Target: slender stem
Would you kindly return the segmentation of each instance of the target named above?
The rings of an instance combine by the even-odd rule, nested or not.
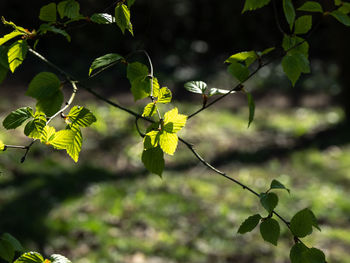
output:
[[[10,148],[17,149],[22,149],[26,150],[27,148],[27,146],[23,146],[11,145],[4,145],[4,147],[3,151],[4,151]]]

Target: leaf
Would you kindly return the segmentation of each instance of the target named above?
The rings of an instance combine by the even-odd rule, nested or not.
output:
[[[165,131],[163,131],[159,133],[159,144],[162,150],[166,153],[170,155],[173,155],[176,150],[178,142],[178,136],[174,133],[169,133]]]
[[[8,41],[18,36],[24,35],[24,33],[18,31],[14,31],[10,33],[5,35],[1,38],[0,39],[0,46],[7,42]]]
[[[246,0],[245,3],[242,13],[247,12],[245,11],[250,11],[255,10],[264,6],[268,4],[269,4],[270,0]]]
[[[35,118],[27,123],[24,130],[25,135],[31,138],[36,139],[40,139],[42,130],[46,125],[46,118],[44,114],[39,112],[35,114]]]
[[[249,69],[245,66],[240,63],[233,61],[231,61],[231,63],[228,68],[228,72],[237,79],[241,82],[243,82],[248,78],[250,73],[249,74]]]
[[[344,2],[341,7],[338,8],[338,11],[346,15],[348,15],[350,12],[350,3],[346,3]]]
[[[44,259],[41,254],[40,254],[36,252],[28,252],[23,254],[13,263],[44,263]]]
[[[90,18],[91,21],[98,24],[110,24],[114,22],[115,22],[114,16],[113,18],[110,14],[104,13],[95,13],[97,14],[93,14]]]
[[[312,25],[312,16],[310,15],[300,16],[295,22],[295,25],[294,34],[305,34],[311,29]]]
[[[299,11],[316,12],[318,12],[323,13],[323,9],[320,3],[319,3],[315,1],[309,1],[305,2],[302,6],[297,9]]]
[[[274,181],[273,179],[270,185],[270,189],[283,189],[287,191],[289,192],[287,193],[290,193],[290,189],[286,188],[283,184],[278,181],[274,179]]]
[[[166,87],[164,87],[159,90],[159,92],[157,102],[160,103],[167,104],[165,103],[170,103],[172,98],[172,94],[171,91]]]
[[[342,0],[334,0],[334,4],[337,6],[342,5],[343,4]]]
[[[15,251],[13,247],[10,242],[6,240],[0,239],[0,258],[2,258],[8,262],[11,263],[15,255]]]
[[[320,250],[316,248],[310,248],[306,253],[306,257],[308,261],[306,262],[313,263],[325,263],[326,261],[324,253]]]
[[[262,51],[263,52],[258,52],[258,54],[260,57],[266,55],[276,49],[274,48],[276,47],[270,47],[272,48],[268,48]]]
[[[50,97],[48,97],[38,100],[38,101],[36,105],[37,110],[44,112],[47,116],[51,116],[53,115],[60,110],[62,104],[64,100],[64,98],[63,94],[61,90],[59,90]]]
[[[95,59],[91,65],[89,69],[89,76],[91,75],[92,71],[98,69],[98,68],[107,67],[116,62],[124,58],[118,54],[113,53],[111,54],[107,54],[98,58]]]
[[[295,214],[291,220],[290,225],[291,232],[296,236],[301,238],[311,234],[312,232],[312,227],[314,223],[314,220],[313,215],[310,210],[306,208],[302,210]]]
[[[256,215],[249,216],[240,226],[238,230],[238,233],[243,234],[251,231],[257,226],[261,219],[261,216],[258,214],[254,214]]]
[[[151,79],[148,78],[148,70],[147,66],[143,65],[144,64],[137,62],[133,62],[135,63],[129,63],[127,67],[127,77],[129,80],[131,84],[131,90],[133,94],[135,101],[149,96],[151,91]]]
[[[72,19],[76,18],[80,16],[80,7],[79,3],[74,0],[69,0],[65,1],[61,1],[57,6],[57,9],[62,20],[65,17]]]
[[[271,214],[273,210],[274,210],[278,203],[278,196],[274,193],[261,193],[260,196],[260,202],[262,205],[266,210],[269,214]]]
[[[294,7],[292,1],[293,0],[283,0],[283,8],[285,16],[287,21],[290,26],[290,30],[292,30],[294,24],[295,16],[296,16]]]
[[[309,263],[305,260],[305,256],[308,250],[308,249],[304,244],[300,243],[295,243],[297,244],[294,244],[290,251],[290,257],[291,263]],[[319,263],[321,263],[320,261]]]
[[[42,34],[46,34],[48,31],[51,32],[56,33],[54,34],[59,34],[65,37],[69,43],[71,41],[71,37],[70,36],[65,30],[57,28],[55,26],[47,24],[42,24],[39,29],[38,31],[42,36]]]
[[[70,124],[69,129],[71,129],[74,133],[74,138],[71,143],[68,144],[66,148],[66,151],[69,156],[76,162],[78,162],[79,155],[82,147],[83,138],[82,135],[80,128],[76,126],[71,126]]]
[[[299,78],[302,72],[301,68],[300,67],[300,62],[298,58],[290,54],[288,54],[282,58],[282,66],[285,73],[292,83],[293,87]]]
[[[28,50],[27,42],[23,40],[18,40],[11,45],[8,52],[8,60],[10,69],[13,74],[16,69],[17,67],[21,65],[25,58]]]
[[[161,176],[164,169],[164,154],[160,147],[158,145],[157,147],[149,148],[150,149],[145,149],[142,154],[142,161],[148,171],[157,175]]]
[[[75,136],[75,132],[71,130],[60,130],[54,134],[54,136],[51,141],[50,139],[50,144],[56,149],[61,150],[66,149],[71,146],[74,142]]]
[[[289,53],[289,54],[300,53],[304,54],[307,59],[308,57],[309,44],[303,39],[304,38],[293,36],[291,37],[287,35],[285,35],[282,43],[283,49]]]
[[[178,109],[176,108],[173,109],[165,113],[164,118],[164,130],[169,133],[176,133],[179,131],[186,125],[187,117],[186,115],[178,114]]]
[[[207,84],[205,82],[201,81],[191,81],[184,84],[185,89],[189,91],[189,92],[201,94],[205,94],[207,89]]]
[[[277,246],[277,243],[279,238],[280,232],[280,228],[279,224],[275,219],[269,218],[265,220],[260,224],[260,231],[261,235],[265,241],[269,242],[274,245]]]
[[[46,145],[50,145],[51,143],[51,142],[55,136],[56,130],[55,132],[55,128],[47,125],[43,128],[42,133],[42,135],[40,139],[41,143],[45,143]]]
[[[49,98],[56,94],[60,89],[60,85],[61,85],[60,81],[56,75],[52,73],[48,72],[41,72],[34,77],[30,83],[28,89],[25,94],[34,98],[38,100]]]
[[[22,27],[16,25],[12,22],[6,21],[6,20],[2,15],[1,20],[4,25],[6,25],[11,26],[14,30],[20,32],[24,34],[24,35],[28,33],[28,30]]]
[[[115,16],[116,24],[118,25],[124,35],[126,28],[133,36],[133,27],[130,20],[130,11],[127,5],[120,3],[119,2],[116,6],[115,11]]]
[[[130,8],[135,2],[135,0],[127,0],[127,4],[129,8],[130,10]]]
[[[75,126],[86,127],[90,126],[93,123],[97,121],[96,117],[94,115],[91,111],[84,107],[76,106],[74,106],[70,111],[68,115],[67,114],[68,119],[71,123],[71,125]]]
[[[0,151],[4,151],[5,150],[5,146],[7,146],[3,143],[4,142],[0,140]]]
[[[249,109],[249,113],[248,128],[252,122],[253,122],[255,114],[255,103],[252,95],[250,94],[252,93],[246,92],[248,104]]]
[[[148,149],[152,148],[157,147],[159,143],[160,133],[161,132],[157,131],[153,130],[153,131],[148,132],[144,138],[144,149]]]
[[[223,89],[211,88],[209,91],[209,96],[218,95],[225,95],[223,94],[232,93],[230,94],[236,93],[236,91],[232,91]]]
[[[11,112],[4,120],[3,123],[4,128],[9,129],[15,129],[21,125],[27,120],[32,117],[33,117],[33,113],[31,108],[29,107],[23,107]]]
[[[17,239],[10,234],[8,233],[4,233],[1,237],[2,240],[5,240],[9,242],[14,250],[19,252],[24,251],[24,248],[23,247]]]
[[[330,12],[330,16],[331,15],[335,18],[341,23],[347,26],[350,26],[350,17],[347,15],[337,10]]]
[[[40,9],[39,19],[46,22],[56,22],[57,18],[56,11],[56,3],[52,2],[44,6]]]
[[[143,79],[147,77],[149,72],[147,66],[139,62],[134,62],[132,63],[128,63],[127,70],[127,78],[129,79],[130,83],[135,80],[138,79]]]
[[[50,257],[50,259],[51,263],[71,263],[71,261],[62,255],[56,254],[52,254]]]
[[[252,63],[254,63],[257,58],[257,53],[254,51],[246,51],[244,52],[237,53],[233,55],[232,55],[227,59],[225,61],[226,63],[239,62],[244,62],[248,68]]]
[[[149,117],[153,116],[156,112],[157,107],[155,103],[151,102],[152,103],[147,104],[144,109],[142,116],[147,117]]]

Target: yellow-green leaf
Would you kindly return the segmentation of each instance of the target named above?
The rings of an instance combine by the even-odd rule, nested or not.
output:
[[[157,107],[155,103],[151,102],[152,103],[147,104],[144,109],[142,116],[146,117],[150,117],[154,115],[156,113]]]
[[[179,114],[177,108],[175,108],[165,113],[164,118],[164,130],[169,133],[176,133],[179,131],[186,125],[187,117],[186,115]]]
[[[50,97],[54,95],[60,88],[60,81],[58,77],[53,73],[49,72],[41,72],[34,77],[30,83],[27,92],[26,90],[26,95],[34,98],[38,100],[45,99]]]
[[[71,143],[67,145],[66,150],[67,154],[76,162],[78,161],[79,156],[82,146],[82,142],[83,140],[81,131],[79,127],[75,126],[70,126],[70,128],[74,133],[74,138]]]
[[[159,133],[159,144],[162,150],[166,153],[170,155],[173,155],[176,150],[178,142],[178,136],[174,133],[169,133],[165,131],[163,131]]]
[[[133,36],[133,27],[130,20],[130,11],[127,5],[121,3],[121,2],[119,3],[118,3],[115,9],[115,16],[116,24],[118,25],[124,35],[126,28]]]
[[[5,143],[4,145],[3,141],[0,140],[0,151],[3,151],[5,148]]]
[[[69,146],[70,145],[74,144],[75,132],[74,132],[71,130],[60,130],[54,134],[54,138],[52,139],[50,144],[56,149],[63,150],[63,149],[67,149]]]
[[[155,130],[148,132],[144,138],[144,148],[147,149],[153,148],[158,146],[159,142],[160,131],[153,131]]]
[[[91,111],[84,107],[78,106],[74,106],[70,111],[67,117],[68,117],[70,122],[71,122],[72,126],[88,127],[89,126],[97,120],[96,118]]]
[[[166,87],[164,87],[160,89],[159,92],[157,101],[158,103],[162,103],[167,104],[165,103],[170,103],[172,98],[172,94],[170,90]]]
[[[8,53],[8,60],[10,69],[13,74],[16,69],[17,67],[21,65],[25,58],[28,50],[27,42],[23,40],[18,40],[10,46]]]
[[[18,36],[24,35],[24,33],[18,31],[14,31],[10,33],[5,35],[1,38],[0,39],[0,46],[7,42],[8,41]]]
[[[50,145],[52,140],[54,139],[56,131],[55,132],[55,128],[50,126],[46,125],[43,129],[41,133],[42,135],[40,139],[41,142],[46,144],[49,145]]]
[[[44,259],[40,253],[34,252],[28,252],[23,254],[13,263],[44,263]]]
[[[42,113],[38,112],[35,114],[35,118],[27,123],[24,130],[25,135],[31,138],[36,139],[40,139],[41,137],[41,133],[43,129],[46,125],[46,120],[47,122],[45,115]]]
[[[248,68],[258,57],[257,58],[257,53],[254,51],[243,51],[245,52],[240,52],[230,56],[229,58],[225,60],[226,63],[239,62],[244,62]]]

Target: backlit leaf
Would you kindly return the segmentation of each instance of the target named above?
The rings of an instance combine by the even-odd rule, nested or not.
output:
[[[207,88],[207,84],[205,82],[201,81],[191,81],[184,84],[185,89],[193,93],[204,94],[206,93]]]
[[[178,142],[178,136],[174,133],[169,133],[165,131],[161,131],[159,135],[159,144],[162,150],[166,153],[170,155],[173,155],[176,150]]]
[[[176,133],[182,129],[185,125],[187,120],[187,116],[186,115],[178,114],[178,109],[176,108],[173,109],[165,113],[164,118],[164,130],[169,133]]]
[[[305,55],[306,58],[308,58],[309,44],[303,38],[294,36],[291,37],[287,35],[285,35],[283,39],[282,45],[285,51],[288,51],[289,54],[297,53],[301,53]]]
[[[318,12],[323,13],[323,9],[321,5],[319,5],[321,4],[315,1],[308,1],[306,2],[302,5],[302,6],[297,9],[297,10],[301,11],[314,12]]]
[[[18,31],[14,31],[10,33],[5,35],[1,38],[0,39],[0,46],[7,42],[8,41],[18,36],[24,35],[24,33]]]
[[[45,99],[52,96],[58,91],[60,90],[60,81],[56,75],[52,73],[48,72],[41,72],[34,77],[30,83],[27,92],[26,90],[26,95],[34,98],[38,100]]]
[[[56,11],[56,3],[52,2],[44,6],[40,9],[39,19],[46,22],[55,22],[57,18]]]
[[[93,71],[94,70],[101,68],[107,67],[114,63],[124,58],[118,54],[112,53],[111,54],[107,54],[98,58],[95,59],[91,65],[89,69],[89,77]]]
[[[279,238],[280,232],[280,228],[279,224],[276,220],[272,218],[269,218],[265,220],[260,224],[260,231],[261,235],[265,241],[269,242],[274,245],[277,246],[277,243]]]
[[[146,117],[150,117],[154,115],[155,113],[156,115],[156,108],[157,110],[156,106],[157,107],[155,103],[151,102],[152,103],[147,104],[144,109],[142,116]]]
[[[44,259],[41,254],[40,254],[36,252],[28,252],[23,254],[13,263],[44,263]]]
[[[65,129],[67,130],[61,130],[55,133],[53,138],[50,142],[50,143],[55,149],[64,150],[62,149],[67,149],[70,145],[74,144],[75,134],[76,134],[74,131]]]
[[[71,263],[71,261],[62,255],[56,254],[54,254],[50,256],[50,259],[51,263]]]
[[[243,51],[245,52],[240,52],[235,54],[231,56],[227,59],[225,61],[226,63],[239,62],[244,62],[248,68],[258,57],[257,58],[257,53],[254,51]]]
[[[0,140],[0,151],[4,151],[5,147],[5,143],[4,145],[3,141]]]
[[[293,0],[283,0],[283,10],[287,21],[290,26],[290,30],[292,30],[294,24],[295,16],[296,16],[294,7],[292,1]]]
[[[121,2],[117,4],[115,10],[115,16],[116,24],[118,25],[124,35],[126,28],[133,36],[133,27],[130,20],[130,11],[127,5],[123,4]]]
[[[61,90],[57,90],[52,96],[48,97],[38,100],[37,104],[36,105],[37,110],[38,110],[45,113],[47,116],[51,116],[53,115],[61,109],[62,104],[64,100],[64,98],[63,94]]]
[[[113,18],[110,14],[104,13],[95,13],[97,14],[93,14],[90,18],[91,21],[98,24],[110,24],[114,22],[115,22],[114,16]]]
[[[148,171],[157,175],[161,176],[164,169],[164,154],[159,145],[155,147],[143,150],[142,157],[142,161]]]
[[[46,119],[45,115],[42,113],[36,113],[35,116],[35,118],[27,123],[24,130],[25,135],[31,138],[36,139],[40,139],[41,137],[41,133],[43,129],[46,125],[47,120]]]
[[[29,107],[22,107],[24,108],[20,108],[12,112],[5,118],[3,122],[3,126],[7,129],[15,129],[21,125],[27,120],[32,117],[33,117],[33,112],[31,108]]]
[[[170,90],[166,87],[164,87],[160,89],[159,92],[157,101],[158,103],[162,103],[167,104],[165,103],[170,103],[172,98],[172,94]]]
[[[8,60],[10,69],[13,74],[17,67],[21,65],[25,58],[28,50],[28,46],[26,41],[22,40],[18,40],[11,45],[8,52]]]
[[[87,127],[89,126],[97,120],[96,118],[91,111],[84,107],[76,106],[74,106],[70,111],[67,117],[69,118],[69,120],[73,126]]]
[[[261,219],[261,216],[258,214],[254,214],[256,215],[249,216],[241,225],[238,230],[238,233],[243,234],[251,231],[257,226]]]
[[[245,11],[250,11],[255,10],[264,6],[268,4],[269,4],[270,0],[246,0],[245,3],[242,13],[247,12]]]
[[[250,73],[248,68],[240,63],[238,62],[233,61],[229,62],[231,63],[228,68],[228,72],[233,76],[240,82],[244,82],[249,76]]]
[[[78,161],[79,156],[82,146],[83,139],[81,131],[79,127],[70,125],[69,128],[71,130],[74,132],[74,138],[71,143],[68,144],[66,148],[66,151],[69,156],[76,162]]]
[[[294,33],[297,34],[305,34],[311,29],[312,25],[312,16],[310,15],[306,15],[298,18],[295,22],[295,26]]]

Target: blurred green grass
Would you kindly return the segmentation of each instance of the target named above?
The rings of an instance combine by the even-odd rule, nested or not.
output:
[[[256,198],[237,186],[202,166],[184,146],[180,145],[175,156],[166,158],[166,169],[162,179],[145,171],[140,160],[142,140],[134,129],[134,120],[124,113],[93,101],[83,101],[96,115],[99,122],[82,132],[85,139],[79,164],[75,164],[62,152],[58,152],[39,144],[34,147],[25,163],[19,164],[22,152],[14,151],[1,153],[0,200],[0,229],[16,236],[30,249],[38,249],[47,254],[62,253],[77,263],[98,262],[220,262],[287,262],[292,238],[283,225],[278,248],[263,242],[258,230],[242,236],[236,233],[241,222],[252,213],[264,213]],[[315,232],[306,242],[325,251],[330,262],[350,262],[348,251],[350,247],[350,202],[348,195],[350,180],[350,146],[345,143],[319,148],[317,144],[308,144],[303,147],[295,147],[294,142],[305,136],[339,123],[343,118],[343,110],[332,106],[321,108],[275,108],[258,105],[254,124],[248,130],[247,125],[248,112],[246,108],[238,109],[225,106],[210,109],[190,120],[180,135],[194,144],[201,155],[231,176],[261,192],[267,189],[272,179],[278,179],[292,190],[290,195],[283,191],[279,192],[280,200],[278,211],[288,219],[301,208],[310,207],[319,219],[322,232]],[[17,144],[25,140],[20,131],[8,132],[2,130],[0,137],[6,143]],[[196,108],[194,104],[174,102],[182,113],[188,114]]]

